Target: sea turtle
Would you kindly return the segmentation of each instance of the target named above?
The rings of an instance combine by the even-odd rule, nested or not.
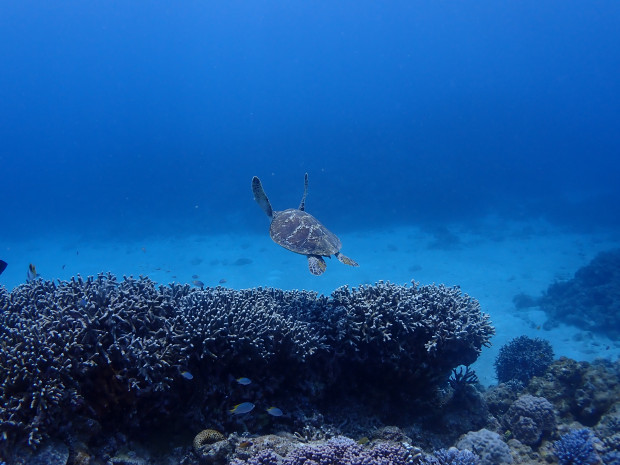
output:
[[[352,266],[360,266],[355,261],[339,253],[342,244],[339,238],[329,230],[314,217],[305,211],[305,202],[308,186],[308,176],[306,172],[304,184],[304,193],[298,209],[289,209],[281,211],[273,211],[268,198],[263,189],[260,179],[254,175],[252,182],[252,190],[256,201],[271,220],[270,233],[272,240],[281,246],[293,252],[307,256],[309,269],[312,274],[320,275],[326,270],[326,263],[323,257],[336,256],[340,262]]]

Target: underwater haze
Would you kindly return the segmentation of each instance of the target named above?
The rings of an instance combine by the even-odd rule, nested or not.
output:
[[[299,205],[305,171],[311,183],[306,207],[332,229],[343,232],[404,225],[431,225],[472,222],[490,215],[523,221],[540,219],[582,230],[620,226],[620,28],[620,3],[613,1],[345,2],[225,1],[149,2],[9,1],[0,4],[0,101],[1,239],[10,240],[67,232],[111,238],[240,232],[265,234],[265,219],[253,201],[250,179],[259,175],[276,210]]]

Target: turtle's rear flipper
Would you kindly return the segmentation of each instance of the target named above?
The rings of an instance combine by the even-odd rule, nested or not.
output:
[[[312,255],[308,255],[308,264],[310,272],[315,275],[321,275],[326,269],[326,263],[323,258],[318,256]]]
[[[346,256],[340,253],[336,253],[335,255],[338,259],[341,262],[347,265],[353,266],[355,267],[359,266],[359,264],[353,260]]]

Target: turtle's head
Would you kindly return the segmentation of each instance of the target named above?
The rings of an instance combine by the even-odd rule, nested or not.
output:
[[[254,176],[252,180],[252,189],[255,201],[256,201],[270,219],[272,219],[273,215],[273,211],[269,199],[265,193],[260,180],[258,177]]]

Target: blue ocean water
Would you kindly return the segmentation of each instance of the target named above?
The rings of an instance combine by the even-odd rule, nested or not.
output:
[[[276,208],[298,205],[304,172],[309,172],[312,212],[340,233],[390,225],[466,222],[491,214],[526,220],[541,217],[576,228],[617,227],[620,222],[620,79],[620,5],[616,2],[490,2],[266,2],[147,2],[11,1],[0,4],[0,141],[2,239],[35,237],[43,232],[76,232],[108,238],[205,233],[264,231],[264,222],[251,197],[250,178],[260,175]]]

